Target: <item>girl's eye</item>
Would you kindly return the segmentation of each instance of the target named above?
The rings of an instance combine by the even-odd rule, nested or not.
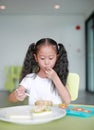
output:
[[[54,58],[52,57],[48,59],[52,60]]]
[[[39,59],[44,60],[45,58],[40,57],[42,58]]]

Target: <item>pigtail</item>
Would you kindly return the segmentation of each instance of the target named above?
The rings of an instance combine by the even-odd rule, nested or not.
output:
[[[59,43],[58,46],[58,58],[56,64],[54,68],[61,80],[64,85],[66,85],[67,76],[69,71],[68,68],[68,62],[67,53],[63,45],[64,44]]]
[[[34,57],[35,51],[35,43],[34,43],[30,44],[30,45],[28,49],[24,60],[21,74],[20,79],[20,81],[28,74],[33,72],[34,68],[38,65],[37,64]]]

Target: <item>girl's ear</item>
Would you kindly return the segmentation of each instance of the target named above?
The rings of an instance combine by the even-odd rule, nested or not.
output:
[[[34,56],[36,63],[37,61],[37,57],[35,53]]]

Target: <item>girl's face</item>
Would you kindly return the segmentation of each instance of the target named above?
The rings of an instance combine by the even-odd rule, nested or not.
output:
[[[55,65],[57,59],[57,55],[55,47],[54,47],[50,45],[43,45],[45,46],[41,46],[38,51],[39,52],[35,55],[36,63],[37,61],[40,68],[40,70],[44,71],[49,68],[53,68]]]

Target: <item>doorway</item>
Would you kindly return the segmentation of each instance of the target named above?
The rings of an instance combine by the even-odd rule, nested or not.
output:
[[[86,41],[86,91],[93,92],[94,92],[94,11],[90,16],[85,22],[85,29],[86,35],[85,33]]]

